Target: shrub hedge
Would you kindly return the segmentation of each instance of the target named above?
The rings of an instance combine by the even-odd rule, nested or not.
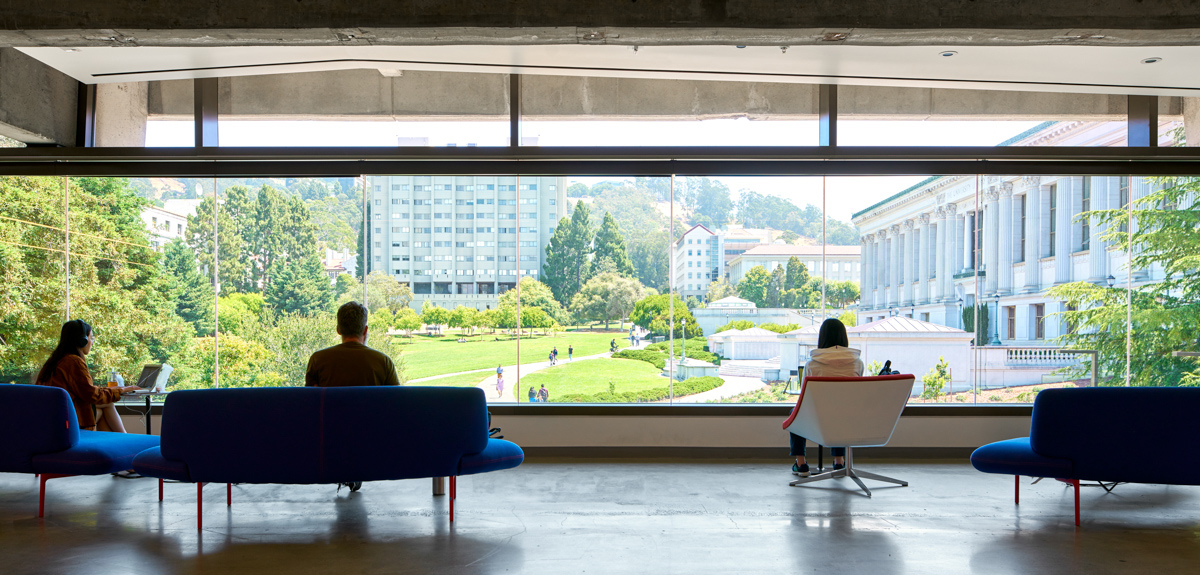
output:
[[[650,363],[659,369],[665,368],[667,358],[667,354],[654,351],[624,349],[612,355],[613,358],[641,360]]]
[[[671,392],[670,387],[664,387],[637,391],[615,392],[603,392],[595,394],[575,394],[563,395],[551,402],[572,403],[639,403],[659,401],[667,398]],[[724,384],[724,380],[718,377],[693,377],[681,382],[674,382],[674,392],[676,397],[691,395],[714,389]]]

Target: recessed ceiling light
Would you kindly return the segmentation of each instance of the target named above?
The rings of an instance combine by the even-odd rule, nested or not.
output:
[[[77,53],[82,51],[78,48],[63,48],[64,52]]]
[[[741,49],[743,49],[747,47],[744,45],[737,45],[736,48]]]
[[[959,53],[955,51],[943,51],[938,54],[943,57],[951,57],[955,56]]]
[[[1146,64],[1152,64],[1157,63],[1162,61],[1164,59],[1161,57],[1150,57],[1142,60],[1141,63]]]

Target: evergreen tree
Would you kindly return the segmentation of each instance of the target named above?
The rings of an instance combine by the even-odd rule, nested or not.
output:
[[[633,276],[633,267],[627,252],[625,240],[621,234],[617,223],[610,213],[606,212],[602,223],[595,237],[591,276],[596,276],[607,261],[618,274],[626,276]]]
[[[786,274],[783,267],[777,267],[771,271],[767,292],[767,302],[769,307],[776,308],[780,307],[782,302],[782,294],[785,289]]]
[[[806,265],[802,263],[798,257],[793,256],[787,261],[786,277],[784,289],[790,290],[802,287],[808,283],[809,275]]]
[[[165,245],[164,252],[164,267],[170,275],[168,281],[170,297],[175,302],[175,313],[194,328],[196,336],[204,336],[212,333],[214,322],[213,312],[214,304],[214,293],[211,281],[199,273],[195,255],[181,240],[177,239]]]
[[[555,298],[563,305],[568,305],[574,295],[579,291],[590,276],[591,265],[589,259],[591,251],[591,243],[594,235],[589,220],[590,216],[586,205],[581,201],[576,203],[571,219],[564,218],[560,221],[546,249],[546,257],[543,273],[545,283],[549,285]]]
[[[280,313],[303,315],[307,316],[329,311],[332,306],[333,290],[318,257],[314,254],[305,259],[277,260],[270,271],[272,279],[265,291],[265,302]]]

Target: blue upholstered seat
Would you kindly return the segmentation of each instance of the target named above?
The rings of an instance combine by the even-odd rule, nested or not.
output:
[[[41,473],[42,477],[39,499],[44,502],[46,480],[58,476],[105,474],[131,468],[136,455],[142,451],[160,446],[157,436],[79,430],[77,417],[69,394],[62,388],[30,385],[0,385],[0,404],[11,407],[0,420],[0,461],[0,472]],[[44,507],[40,503],[38,517],[43,515]]]
[[[35,455],[33,459],[33,466],[36,472],[67,475],[96,475],[131,469],[136,455],[145,450],[159,447],[159,438],[151,435],[88,431],[79,431],[79,441],[69,449],[57,452]]]
[[[520,464],[523,460],[523,451],[515,444],[505,440],[489,439],[485,448],[481,452],[462,456],[456,475],[468,475],[512,468]]]
[[[1073,465],[1071,460],[1047,457],[1038,454],[1031,448],[1029,438],[1017,438],[985,445],[972,452],[971,463],[977,470],[988,473],[1064,478],[1073,477]]]
[[[164,458],[161,452],[161,448],[157,446],[139,453],[133,460],[133,468],[142,474],[147,476],[170,480],[186,482],[193,482],[185,463]]]

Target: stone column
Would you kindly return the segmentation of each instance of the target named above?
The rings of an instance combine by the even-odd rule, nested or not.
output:
[[[962,242],[965,238],[962,234],[962,222],[966,217],[954,214],[958,208],[958,204],[945,204],[949,214],[948,226],[950,235],[950,249],[947,253],[948,261],[946,268],[946,302],[953,303],[957,299],[954,294],[954,274],[958,274],[962,269]]]
[[[926,303],[930,301],[929,285],[930,255],[929,250],[930,246],[929,237],[931,228],[930,223],[931,218],[929,213],[923,213],[918,216],[918,223],[919,227],[918,234],[919,239],[916,280],[918,284],[915,299],[917,303]]]
[[[1090,233],[1089,264],[1090,270],[1088,281],[1096,285],[1107,286],[1108,266],[1108,242],[1102,239],[1103,235],[1107,232],[1108,226],[1102,223],[1098,217],[1091,217],[1089,221]],[[1092,178],[1091,201],[1090,210],[1096,211],[1114,208],[1117,201],[1119,183],[1116,177],[1098,177]]]
[[[891,243],[890,251],[889,270],[890,275],[888,282],[890,289],[891,296],[889,299],[889,303],[894,306],[899,305],[901,301],[901,273],[903,266],[901,244],[901,228],[900,224],[893,224],[889,230],[889,236]]]
[[[961,261],[959,266],[957,272],[961,272],[978,267],[978,262],[973,262],[971,257],[974,244],[973,231],[973,218],[977,217],[977,213],[973,211],[967,211],[961,219],[960,231],[962,240],[960,244],[961,252]]]
[[[985,193],[985,201],[983,227],[983,252],[979,255],[984,259],[982,263],[985,271],[983,295],[990,296],[997,292],[999,269],[998,263],[999,225],[1000,220],[998,212],[999,198],[999,191],[997,186],[990,186]]]
[[[1026,225],[1025,230],[1025,286],[1021,289],[1021,293],[1037,293],[1040,289],[1040,259],[1042,255],[1041,206],[1043,197],[1039,176],[1026,176],[1021,179],[1025,190]]]
[[[937,237],[934,246],[934,270],[935,284],[934,293],[930,294],[931,301],[945,301],[945,279],[948,267],[949,241],[950,234],[946,233],[948,226],[948,211],[945,206],[939,206],[934,213],[937,219]]]
[[[1011,182],[1004,182],[999,185],[998,232],[999,240],[995,248],[998,252],[996,276],[998,294],[1003,295],[1008,295],[1012,293],[1014,246],[1017,237],[1014,232],[1019,233],[1018,227],[1019,222],[1014,223],[1013,198],[1013,186]],[[993,272],[989,270],[989,276]]]
[[[914,220],[909,219],[904,221],[902,225],[903,233],[903,263],[901,276],[902,290],[902,305],[912,305],[913,301],[914,264],[915,246],[916,242],[914,231],[915,224]]]
[[[1073,235],[1072,222],[1075,211],[1072,200],[1076,190],[1082,187],[1082,177],[1075,176],[1067,178],[1060,179],[1056,191],[1056,219],[1055,256],[1054,260],[1055,270],[1055,285],[1070,282],[1072,277],[1070,256],[1073,245],[1072,240]]]
[[[860,275],[860,299],[864,308],[870,310],[873,306],[873,286],[871,283],[871,257],[873,250],[873,243],[874,237],[872,233],[861,236],[860,241],[861,248],[860,257],[861,264]]]

